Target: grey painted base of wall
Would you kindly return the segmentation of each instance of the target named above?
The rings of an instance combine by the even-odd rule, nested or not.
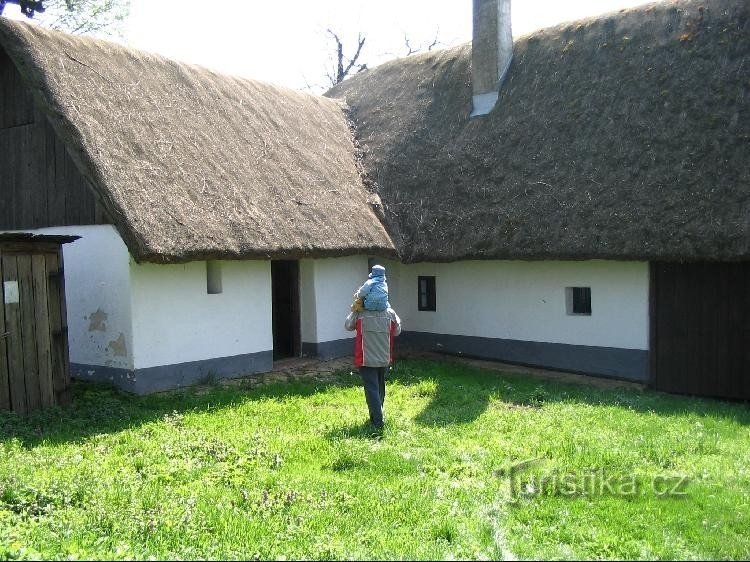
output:
[[[403,332],[397,339],[397,347],[406,346],[416,349],[488,359],[642,382],[648,382],[648,351],[613,348],[512,340],[417,332]],[[273,370],[273,351],[257,353],[134,370],[71,363],[71,375],[77,379],[111,383],[115,386],[129,392],[144,394],[198,384],[212,378],[233,378]],[[348,338],[326,342],[302,344],[302,355],[327,360],[353,355],[354,338]]]
[[[403,332],[397,340],[399,345],[407,345],[416,349],[487,359],[574,372],[641,382],[647,382],[649,373],[648,351],[616,348],[575,345],[440,334],[421,332]]]
[[[313,343],[302,342],[302,355],[305,357],[316,357],[322,360],[328,360],[354,355],[354,337],[325,342]]]
[[[140,369],[132,370],[102,366],[71,364],[71,376],[76,379],[111,383],[124,390],[138,394],[145,394],[197,384],[212,379],[235,378],[251,374],[271,371],[273,366],[273,351],[266,351],[256,353]]]

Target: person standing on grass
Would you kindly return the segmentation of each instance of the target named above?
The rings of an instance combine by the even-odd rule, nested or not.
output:
[[[389,307],[384,310],[366,310],[352,311],[345,320],[345,330],[356,332],[355,343],[354,362],[360,373],[363,383],[365,395],[370,417],[370,422],[376,430],[381,431],[384,425],[383,412],[383,407],[385,399],[385,371],[391,364],[393,360],[393,348],[394,338],[401,333],[401,323],[400,319],[394,310]]]

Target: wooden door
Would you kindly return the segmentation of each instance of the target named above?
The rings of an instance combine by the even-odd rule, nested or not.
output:
[[[272,285],[272,305],[273,355],[275,360],[285,358],[300,356],[300,317],[299,294],[299,265],[297,261],[285,260],[271,261]]]
[[[2,258],[2,252],[0,249],[0,409],[5,410],[11,410],[10,379],[8,348],[8,340],[10,333],[6,320],[5,307],[6,298],[4,290],[5,286],[3,281],[4,277]]]
[[[750,263],[707,263],[655,263],[651,265],[651,285],[652,299],[651,322],[651,375],[654,388],[670,392],[738,399],[750,399]]]
[[[45,247],[27,251],[0,249],[0,371],[0,408],[24,413],[67,402],[70,383],[61,252]]]

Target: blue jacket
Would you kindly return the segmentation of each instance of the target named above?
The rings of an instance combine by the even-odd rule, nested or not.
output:
[[[385,310],[390,307],[388,300],[388,288],[385,275],[373,275],[357,290],[357,296],[363,299],[364,309],[372,311],[378,311]]]

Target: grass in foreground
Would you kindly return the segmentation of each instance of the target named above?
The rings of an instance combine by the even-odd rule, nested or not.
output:
[[[400,362],[388,385],[386,434],[380,439],[370,438],[363,423],[367,415],[358,377],[344,374],[327,383],[302,381],[261,386],[215,387],[136,397],[99,387],[77,385],[74,405],[25,418],[0,413],[0,558],[498,558],[502,557],[585,558],[745,558],[750,556],[750,412],[746,406],[629,390],[601,390],[491,372],[451,363],[409,360]],[[689,477],[684,496],[658,497],[653,478]],[[513,493],[507,475],[511,463],[532,458],[543,459],[514,477]],[[624,487],[632,479],[637,493]]]

